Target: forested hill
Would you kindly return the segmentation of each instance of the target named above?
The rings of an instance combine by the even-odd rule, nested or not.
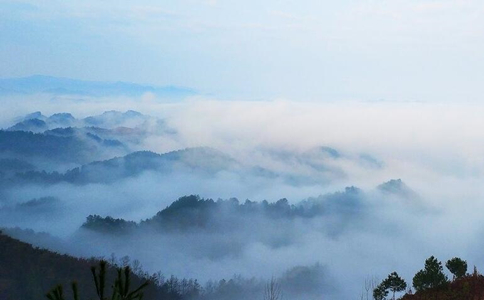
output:
[[[343,223],[350,218],[355,221],[359,218],[358,213],[365,209],[364,198],[364,193],[356,187],[347,187],[343,192],[339,192],[308,199],[296,204],[290,204],[286,198],[270,204],[266,201],[258,202],[247,200],[241,204],[237,199],[221,200],[203,199],[196,195],[185,196],[180,198],[154,216],[139,223],[110,217],[103,217],[91,214],[81,228],[99,232],[116,234],[127,233],[150,228],[162,232],[173,231],[204,230],[214,232],[237,230],[247,227],[249,223],[260,228],[267,228],[267,226],[275,226],[279,228],[296,219],[309,219],[319,216],[319,217],[332,215],[332,220],[337,226],[339,231],[343,230]]]
[[[469,274],[461,278],[455,280],[446,285],[415,293],[414,295],[409,294],[405,295],[400,299],[405,300],[468,300],[477,300],[484,299],[484,276],[476,272],[473,274]]]
[[[68,290],[73,280],[77,281],[82,299],[94,299],[95,293],[95,289],[90,268],[100,262],[95,259],[82,259],[56,253],[46,250],[32,247],[30,244],[24,243],[10,237],[0,232],[0,299],[5,300],[37,300],[44,299],[44,296],[50,289],[59,284],[63,285],[65,290]],[[153,283],[146,288],[144,299],[164,299],[168,300],[177,299],[181,299],[181,297],[170,292],[168,289],[160,287]],[[132,273],[131,280],[133,286],[137,286],[146,280]],[[107,282],[113,282],[115,275],[115,267],[109,267],[107,274]]]
[[[138,176],[144,172],[150,171],[160,175],[175,174],[197,174],[203,176],[212,176],[220,171],[241,170],[239,165],[233,159],[219,151],[209,148],[188,148],[186,149],[160,154],[148,151],[142,151],[134,152],[125,156],[112,158],[108,160],[96,161],[70,170],[64,173],[39,171],[16,172],[9,180],[9,184],[20,183],[37,183],[52,184],[62,182],[67,182],[75,184],[102,183],[112,183],[126,178]]]
[[[0,155],[4,158],[14,158],[22,160],[31,160],[35,159],[52,162],[61,163],[71,162],[77,164],[89,163],[93,157],[101,159],[114,153],[125,153],[125,148],[120,141],[103,139],[96,135],[89,133],[85,133],[77,135],[65,135],[63,136],[51,134],[35,133],[23,131],[8,131],[0,130]]]

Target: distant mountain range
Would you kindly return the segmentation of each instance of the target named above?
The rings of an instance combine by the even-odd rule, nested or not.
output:
[[[221,152],[211,148],[189,148],[181,150],[161,154],[145,151],[134,152],[125,156],[112,158],[113,159],[97,161],[74,168],[62,174],[56,172],[48,173],[44,171],[34,171],[33,169],[23,168],[24,172],[18,172],[8,181],[10,185],[15,182],[30,183],[34,182],[48,184],[53,184],[61,182],[68,182],[77,184],[100,183],[110,183],[127,178],[137,176],[145,172],[150,171],[165,175],[172,174],[189,174],[201,176],[214,176],[217,172],[226,171],[241,171],[250,172],[250,169],[245,169],[230,157]],[[77,140],[70,138],[52,137],[68,144],[60,149],[62,150],[75,141],[74,148],[82,150],[85,144],[77,143]],[[10,165],[14,164],[13,159],[3,162]],[[4,132],[0,131],[0,138],[4,134],[9,132]],[[98,143],[106,144],[106,141],[100,140]],[[64,151],[60,153],[55,153],[59,158]],[[12,132],[16,134],[25,134],[22,132]],[[16,160],[26,165],[27,162]],[[46,136],[37,134],[40,138]],[[74,159],[73,154],[70,154],[72,159]],[[31,133],[24,133],[27,134],[36,135]],[[20,169],[18,166],[15,170]],[[76,152],[78,156],[81,154]]]
[[[353,158],[326,146],[316,147],[301,153],[296,153],[275,149],[265,151],[266,160],[261,164],[240,161],[210,147],[197,147],[160,155],[155,153],[140,150],[146,149],[144,142],[153,135],[168,141],[176,141],[178,132],[172,128],[163,120],[131,110],[125,112],[115,111],[106,111],[101,114],[78,118],[67,112],[56,113],[48,116],[38,111],[16,118],[11,126],[0,131],[0,158],[9,160],[9,172],[0,170],[0,180],[20,172],[17,177],[23,183],[32,182],[56,183],[62,181],[81,184],[90,183],[109,183],[124,178],[136,176],[146,171],[153,171],[160,174],[197,175],[211,178],[219,172],[229,172],[241,178],[251,177],[278,180],[293,186],[323,184],[335,178],[344,178],[345,172],[332,162],[350,160],[355,160],[357,164],[374,169],[382,168],[382,163],[368,155]],[[11,166],[16,160],[39,167],[35,168],[19,168],[14,172]],[[57,171],[66,174],[48,174],[53,171]],[[287,168],[275,167],[283,165]]]
[[[75,127],[79,128],[84,127],[104,129],[113,129],[128,128],[132,129],[141,126],[150,121],[159,125],[162,121],[135,111],[129,110],[125,112],[113,111],[104,111],[102,114],[90,116],[81,119],[75,118],[71,113],[57,113],[50,116],[43,115],[40,111],[28,114],[28,115],[16,119],[17,123],[6,129],[10,131],[20,131],[43,132],[47,130],[53,130],[57,129]]]
[[[107,111],[98,115],[94,115],[83,118],[77,118],[69,113],[57,113],[46,117],[40,111],[16,118],[14,125],[5,129],[0,129],[0,159],[4,159],[3,164],[8,163],[5,159],[9,160],[7,170],[0,168],[0,175],[12,169],[12,164],[17,164],[21,161],[35,165],[50,162],[50,166],[55,166],[59,163],[71,163],[78,165],[125,155],[133,152],[132,148],[139,144],[147,135],[149,131],[154,131],[169,135],[175,134],[173,130],[167,127],[165,121],[130,110],[125,112],[113,111]],[[28,168],[32,170],[36,168]]]
[[[125,153],[126,151],[124,146],[120,141],[114,140],[103,139],[93,134],[87,133],[81,136],[75,135],[67,135],[63,136],[50,134],[44,134],[21,131],[4,131],[0,130],[0,154],[2,159],[19,160],[31,160],[36,158],[52,162],[69,162],[78,164],[87,163],[94,158],[100,159],[114,153]]]
[[[155,86],[145,85],[123,82],[112,82],[90,81],[40,75],[33,75],[33,76],[17,78],[6,78],[0,79],[0,95],[21,94],[37,94],[42,93],[58,95],[77,95],[98,97],[101,96],[138,96],[149,93],[164,97],[174,97],[176,98],[189,96],[197,94],[195,90],[188,88],[172,86]]]

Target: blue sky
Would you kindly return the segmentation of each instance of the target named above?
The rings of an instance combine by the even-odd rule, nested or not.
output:
[[[92,80],[124,81],[162,85],[172,84],[191,87],[217,96],[250,99],[269,99],[278,98],[326,101],[349,99],[369,101],[479,101],[484,92],[484,17],[484,1],[440,0],[397,0],[325,1],[321,0],[279,1],[274,0],[260,1],[189,0],[167,1],[92,1],[22,1],[0,0],[0,77],[13,77],[42,74]]]

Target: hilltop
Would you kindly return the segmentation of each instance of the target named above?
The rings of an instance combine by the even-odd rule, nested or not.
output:
[[[415,293],[414,295],[408,294],[402,297],[401,300],[465,300],[477,300],[484,299],[484,276],[476,272],[476,273],[455,280],[447,285]]]

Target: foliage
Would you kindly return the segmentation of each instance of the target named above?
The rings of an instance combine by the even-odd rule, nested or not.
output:
[[[405,291],[405,290],[407,286],[406,282],[396,273],[398,272],[393,272],[383,281],[383,285],[393,293],[393,299],[395,299],[395,293]]]
[[[466,275],[463,277],[459,278],[445,286],[430,289],[418,292],[413,295],[408,294],[403,297],[402,300],[467,300],[484,299],[484,276],[477,273],[473,275]]]
[[[373,291],[373,298],[376,300],[384,300],[388,294],[387,288],[385,287],[383,281],[381,284],[376,287]]]
[[[146,288],[149,282],[147,280],[137,288],[133,290],[130,289],[131,281],[130,279],[131,275],[131,270],[129,266],[124,267],[126,268],[117,268],[117,276],[112,287],[111,297],[108,299],[115,300],[141,300],[143,297],[143,289]],[[98,273],[96,267],[91,267],[91,272],[93,277],[96,293],[99,300],[107,300],[106,293],[106,278],[107,262],[102,259],[99,263],[99,271]],[[63,293],[62,285],[58,285],[45,296],[50,300],[65,300]],[[77,283],[73,282],[72,286],[73,300],[79,300],[79,295]]]
[[[444,285],[448,282],[447,276],[443,272],[443,268],[441,263],[433,256],[432,256],[426,260],[424,269],[419,271],[413,278],[413,285],[417,292],[432,288],[438,287]]]
[[[272,203],[265,201],[257,202],[248,200],[241,202],[235,198],[224,200],[203,199],[196,195],[184,196],[175,201],[152,217],[138,223],[110,217],[102,217],[91,214],[81,228],[104,233],[125,233],[135,230],[141,231],[154,229],[161,232],[200,230],[217,231],[227,231],[239,229],[247,224],[246,222],[254,222],[258,217],[277,221],[292,220],[298,218],[308,219],[327,214],[340,214],[346,216],[352,213],[351,209],[359,209],[362,195],[357,188],[348,188],[342,193],[335,193],[309,199],[296,204],[290,204],[288,200],[284,198]]]
[[[405,290],[407,286],[406,282],[399,276],[397,272],[393,272],[375,288],[373,292],[374,299],[378,300],[382,300],[385,299],[388,294],[388,290],[392,292],[393,296],[393,299],[395,299],[395,294],[398,292],[406,291]]]
[[[122,233],[127,233],[131,230],[136,229],[136,223],[131,221],[126,221],[123,219],[116,219],[108,216],[104,218],[100,216],[96,215],[89,215],[86,220],[86,221],[82,226],[82,228],[100,232],[121,234]]]
[[[447,261],[446,266],[449,271],[453,274],[455,280],[457,278],[461,278],[466,275],[467,269],[467,262],[457,257],[455,257]]]

